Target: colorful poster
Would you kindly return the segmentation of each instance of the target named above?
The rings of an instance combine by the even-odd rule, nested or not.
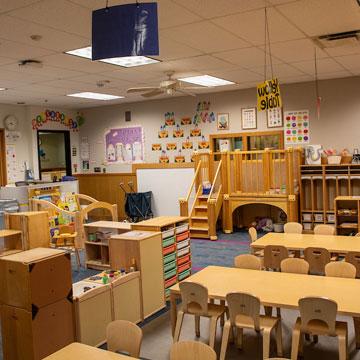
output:
[[[184,137],[184,130],[182,128],[181,129],[179,125],[177,125],[176,129],[173,130],[173,137],[176,138]]]
[[[283,127],[283,112],[282,108],[275,108],[273,109],[268,109],[267,112],[267,126],[268,128],[272,128]]]
[[[279,83],[278,78],[267,80],[257,85],[257,107],[258,111],[265,111],[269,109],[278,108],[282,108],[282,102]]]
[[[193,149],[193,143],[189,141],[189,137],[187,137],[186,141],[182,143],[182,149],[184,150]]]
[[[166,125],[160,127],[160,131],[158,133],[158,137],[161,138],[168,138],[169,135],[167,130],[166,129]]]
[[[296,110],[294,111],[289,111],[285,112],[285,125],[284,129],[285,145],[306,145],[310,143],[309,122],[310,122],[309,115],[309,110]]]
[[[201,134],[201,129],[196,126],[194,127],[196,128],[191,129],[190,132],[190,136],[193,137],[197,137],[201,136],[202,132]]]
[[[130,127],[126,127],[108,130],[105,134],[105,164],[128,163],[138,163],[144,161],[144,141],[143,128],[140,126],[134,126]]]
[[[159,158],[159,163],[165,164],[170,162],[169,159],[168,155],[167,155],[166,151],[163,150],[160,157]]]

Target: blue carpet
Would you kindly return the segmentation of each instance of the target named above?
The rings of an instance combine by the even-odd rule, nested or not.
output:
[[[242,231],[229,234],[218,233],[218,241],[214,241],[199,239],[191,239],[192,263],[192,271],[196,272],[207,266],[212,265],[225,266],[229,267],[233,266],[233,260],[235,256],[244,253],[249,253],[250,247],[250,240],[247,231]],[[74,256],[71,256],[73,272],[72,271],[73,282],[76,282],[98,273],[99,271],[87,269],[81,267],[79,271],[77,269]],[[157,314],[156,314],[145,321],[141,326],[142,326],[161,314],[168,309],[168,307]],[[0,334],[0,360],[3,360],[1,336]],[[82,251],[80,254],[82,264],[84,264],[84,254]]]

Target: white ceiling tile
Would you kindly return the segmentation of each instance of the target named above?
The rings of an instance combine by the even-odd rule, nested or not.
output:
[[[194,13],[202,17],[207,19],[231,14],[261,8],[265,6],[265,0],[172,0],[176,3],[188,9]]]
[[[332,73],[344,71],[345,69],[335,61],[333,59],[329,58],[324,58],[326,59],[319,59],[317,63],[317,66],[318,74]],[[310,61],[307,61],[292,63],[292,66],[296,67],[298,69],[303,72],[311,75],[315,74],[315,67],[314,60]]]
[[[216,53],[214,56],[218,58],[223,59],[231,63],[247,68],[259,66],[263,66],[265,59],[265,55],[264,51],[255,47],[251,47],[253,48],[248,48]],[[273,57],[273,64],[277,63],[281,63],[281,61]]]
[[[348,71],[340,71],[338,72],[333,72],[329,73],[319,74],[319,78],[320,80],[329,79],[339,78],[352,77],[352,74]]]
[[[318,58],[324,58],[328,56],[309,39],[300,39],[302,40],[297,40],[278,43],[272,45],[271,50],[272,54],[285,62],[292,62],[309,60],[313,60],[315,55],[315,47],[316,49],[316,53]]]
[[[360,44],[356,46],[349,45],[351,46],[343,46],[328,48],[324,49],[324,51],[328,54],[333,57],[349,55],[356,54],[360,54]]]
[[[162,33],[169,38],[189,46],[193,48],[198,49],[206,53],[246,47],[250,46],[246,41],[242,40],[219,27],[209,22],[205,22],[201,22],[164,30]]]
[[[260,9],[244,13],[236,14],[212,20],[216,24],[255,45],[260,45],[265,43],[265,16],[264,9]],[[275,9],[269,7],[268,12],[269,35],[271,43],[272,42],[284,41],[303,38],[304,34],[293,25]]]
[[[60,80],[43,81],[36,83],[39,85],[50,86],[55,88],[59,88],[64,90],[63,93],[64,94],[72,92],[82,92],[86,91],[99,92],[99,87],[95,84],[86,83],[78,81],[66,79],[67,80],[64,79]]]
[[[313,76],[309,75],[299,75],[297,76],[283,76],[279,77],[280,85],[280,86],[283,84],[288,84],[292,83],[307,82],[312,81],[314,80]]]
[[[360,54],[356,55],[351,55],[338,57],[334,58],[335,60],[341,64],[347,69],[351,71],[355,71],[360,69]]]
[[[51,76],[42,74],[38,74],[34,75],[33,73],[29,72],[22,72],[24,73],[1,70],[1,66],[0,68],[0,79],[3,81],[13,81],[22,84],[27,84],[39,81],[44,81],[54,79],[56,75]]]
[[[237,70],[225,71],[211,71],[207,74],[214,76],[227,80],[232,81],[238,83],[245,83],[251,81],[259,81],[263,80],[263,75],[261,75],[255,72],[249,70],[239,69],[235,69]]]
[[[299,0],[269,0],[270,3],[275,6],[278,5],[282,4],[287,3],[298,1],[301,1]]]
[[[347,31],[356,30],[359,28],[360,20],[360,8],[355,0],[304,0],[278,6],[277,9],[309,36],[315,36]]]
[[[123,80],[131,82],[137,82],[146,81],[150,79],[154,79],[158,77],[158,73],[154,74],[153,72],[149,71],[139,71],[139,69],[127,69],[117,68],[119,69],[105,71],[98,75],[101,76],[99,77],[110,79],[108,80],[112,81],[112,79],[116,79]]]
[[[0,39],[0,54],[5,57],[17,60],[37,58],[38,57],[51,54],[55,52],[37,47],[27,45],[16,42]]]
[[[0,17],[0,34],[1,38],[18,42],[34,47],[38,47],[50,50],[60,51],[64,51],[89,45],[90,39],[67,33],[44,26],[20,19],[4,15]],[[30,38],[30,35],[39,35],[43,38],[39,41],[35,41]]]
[[[273,67],[273,75],[272,72],[271,67],[272,66],[268,65],[266,70],[267,76],[266,76],[268,79],[273,77],[277,78],[286,77],[292,77],[304,75],[304,73],[298,69],[293,67],[293,66],[286,64],[274,64]],[[264,75],[264,66],[259,66],[261,67],[251,67],[252,71],[254,71],[262,75]]]
[[[0,14],[3,13],[4,13],[20,8],[22,8],[35,3],[39,1],[40,0],[0,0]]]
[[[43,0],[27,7],[12,11],[10,15],[19,18],[39,24],[70,33],[86,37],[89,37],[91,33],[91,11],[83,7],[70,2],[66,0]]]

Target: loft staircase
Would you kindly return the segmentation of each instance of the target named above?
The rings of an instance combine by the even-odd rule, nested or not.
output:
[[[222,206],[223,198],[221,180],[221,175],[222,161],[220,161],[217,167],[215,175],[212,182],[212,186],[209,194],[204,196],[201,184],[203,180],[202,162],[200,160],[196,169],[193,181],[189,190],[186,198],[179,199],[180,205],[180,215],[189,217],[190,231],[190,236],[193,238],[201,238],[213,240],[217,240],[216,229],[217,220],[219,216]],[[190,197],[194,190],[197,191],[190,211],[189,208]]]

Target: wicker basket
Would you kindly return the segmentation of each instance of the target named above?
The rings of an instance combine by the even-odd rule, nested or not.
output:
[[[341,159],[341,164],[350,164],[352,161],[352,157],[353,159],[352,155],[348,155],[346,156],[342,156]]]
[[[331,155],[327,157],[328,163],[328,164],[333,165],[339,165],[341,162],[342,157],[338,155]]]

